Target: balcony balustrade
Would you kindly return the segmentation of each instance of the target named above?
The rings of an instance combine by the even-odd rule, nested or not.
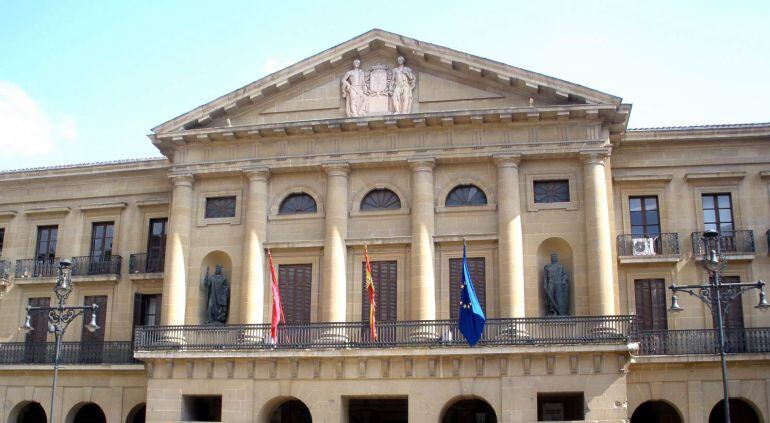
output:
[[[617,240],[618,256],[635,256],[639,257],[650,256],[672,255],[678,256],[680,252],[679,245],[679,238],[677,233],[662,233],[658,234],[623,234],[617,236]]]
[[[736,230],[734,231],[721,231],[720,245],[722,253],[727,254],[755,254],[755,246],[753,230]],[[699,256],[704,256],[706,252],[703,241],[703,232],[693,232],[691,236],[694,255]]]
[[[138,253],[136,254],[131,254],[129,264],[129,273],[133,274],[156,273],[164,272],[164,255],[153,255],[146,253]]]
[[[312,323],[286,324],[279,327],[277,343],[269,342],[270,324],[245,325],[151,326],[137,328],[135,335],[135,351],[185,350],[189,351],[222,350],[296,349],[319,348],[377,348],[467,346],[455,320],[436,320],[432,321],[398,321],[377,323],[378,340],[371,339],[367,322]],[[634,316],[589,316],[499,319],[488,319],[479,345],[486,346],[564,344],[621,344],[627,342],[631,333]]]
[[[109,255],[105,256],[90,256],[72,257],[72,277],[81,276],[108,275],[120,275],[122,261],[122,257],[117,255]]]
[[[60,258],[50,258],[46,259],[20,259],[16,261],[15,278],[21,279],[32,278],[49,278],[56,277],[60,260]]]
[[[698,354],[718,354],[718,337],[713,329],[692,329],[690,330],[669,330],[639,331],[638,336],[640,347],[639,355],[675,355]],[[770,352],[770,328],[766,327],[759,328],[725,329],[725,352],[730,353],[763,353]]]
[[[73,342],[62,342],[59,363],[64,364],[121,364],[138,363],[133,357],[132,341],[110,341],[108,342],[89,343]],[[54,360],[55,348],[55,342],[15,342],[13,343],[0,343],[0,364],[52,364]]]

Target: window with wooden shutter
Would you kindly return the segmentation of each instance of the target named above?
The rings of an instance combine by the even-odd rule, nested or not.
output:
[[[278,270],[279,288],[284,315],[287,323],[310,323],[311,309],[312,264],[288,264],[278,266]]]
[[[662,279],[641,279],[635,281],[635,296],[636,312],[640,330],[667,330],[667,325],[666,292],[665,281]]]
[[[25,362],[32,363],[42,363],[46,361],[47,357],[47,349],[46,344],[48,332],[48,321],[47,319],[48,313],[43,311],[30,311],[31,324],[34,329],[25,335]],[[29,306],[36,307],[50,307],[50,298],[46,297],[38,297],[36,298],[29,298],[28,302]]]
[[[469,272],[480,304],[486,315],[486,292],[485,269],[485,257],[469,257],[467,260]],[[460,287],[462,271],[462,258],[449,259],[450,308],[450,319],[457,319],[460,299]]]
[[[375,302],[376,304],[375,317],[376,322],[397,321],[397,263],[394,259],[393,261],[371,261],[372,277],[375,289]],[[366,288],[366,273],[365,262],[362,262],[362,320],[368,322],[369,320],[369,310],[370,306],[369,301],[368,292]]]

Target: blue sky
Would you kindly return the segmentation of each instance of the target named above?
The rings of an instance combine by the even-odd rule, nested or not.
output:
[[[376,27],[574,82],[619,96],[634,104],[630,127],[770,121],[770,108],[765,104],[770,97],[770,30],[770,2],[607,1],[521,2],[510,1],[418,2],[389,1],[377,2],[137,1],[0,1],[0,169],[160,156],[146,137],[152,127],[267,74]]]

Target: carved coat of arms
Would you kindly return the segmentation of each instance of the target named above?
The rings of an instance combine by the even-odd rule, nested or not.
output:
[[[371,66],[365,71],[360,68],[360,62],[357,58],[353,63],[354,68],[344,75],[341,82],[342,96],[345,100],[346,116],[353,117],[372,116],[376,115],[408,113],[411,111],[412,93],[415,86],[416,79],[410,68],[404,66],[404,57],[398,57],[398,67],[391,69],[388,65],[379,63]]]

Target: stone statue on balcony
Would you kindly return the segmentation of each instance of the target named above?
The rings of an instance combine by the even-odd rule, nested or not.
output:
[[[203,286],[206,290],[207,294],[207,307],[206,324],[225,324],[227,321],[229,306],[229,295],[230,291],[228,282],[226,278],[222,273],[222,265],[218,264],[215,267],[215,274],[211,277],[208,266],[203,282]]]
[[[551,254],[551,263],[544,267],[544,277],[543,286],[545,294],[546,304],[546,314],[552,316],[564,316],[569,315],[570,303],[570,297],[569,276],[563,266],[558,262],[558,254]]]

